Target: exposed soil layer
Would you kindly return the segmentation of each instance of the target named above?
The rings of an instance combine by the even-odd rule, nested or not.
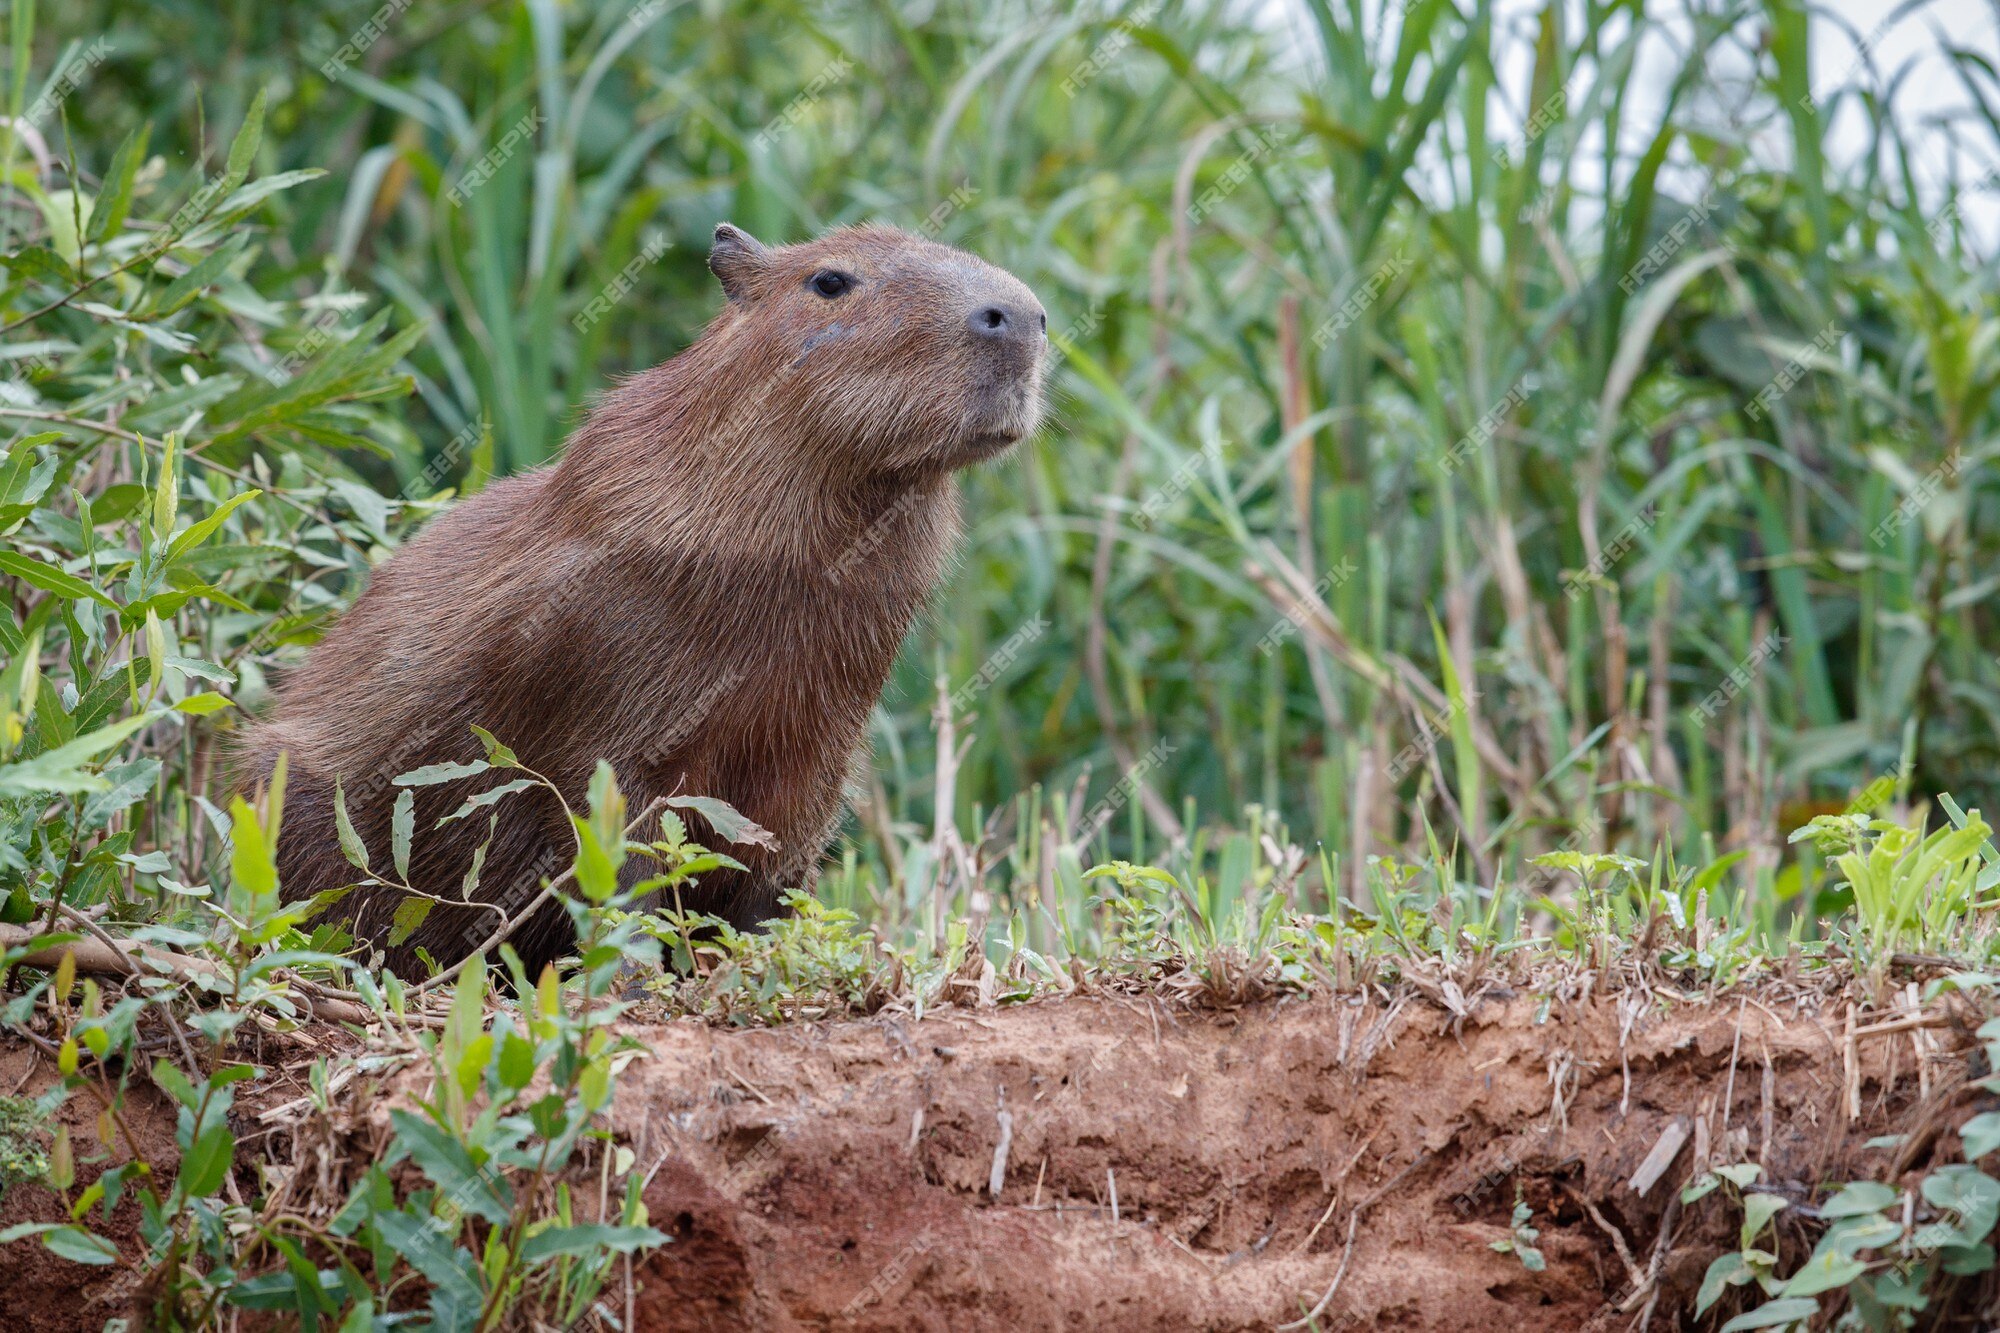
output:
[[[624,1070],[613,1122],[639,1154],[652,1221],[675,1239],[634,1266],[633,1307],[640,1330],[939,1329],[1239,1330],[1296,1321],[1338,1283],[1317,1322],[1320,1329],[1524,1330],[1679,1326],[1708,1263],[1733,1237],[1738,1214],[1722,1193],[1683,1210],[1679,1187],[1713,1161],[1758,1161],[1769,1184],[1803,1205],[1830,1179],[1891,1178],[1922,1165],[1971,1109],[1975,1016],[1849,1038],[1846,1007],[1766,994],[1675,1006],[1633,991],[1569,1002],[1492,994],[1458,1018],[1422,999],[1299,997],[1215,1013],[1144,999],[1081,996],[1008,1008],[722,1032],[691,1023],[629,1028],[652,1052]],[[106,1276],[15,1245],[0,1290],[0,1329],[91,1329],[121,1310]],[[1544,1269],[1496,1249],[1518,1200],[1532,1207]],[[2,1222],[56,1214],[52,1195],[23,1186],[0,1209]],[[1685,1141],[1644,1195],[1630,1183],[1664,1136]],[[24,1052],[0,1051],[0,1088],[22,1077]],[[1912,1135],[1900,1149],[1862,1146],[1891,1129]],[[1783,1240],[1787,1270],[1809,1243],[1794,1229]]]
[[[621,1127],[660,1164],[646,1195],[655,1221],[678,1237],[643,1265],[640,1328],[1258,1330],[1301,1317],[1340,1279],[1318,1327],[1465,1330],[1628,1327],[1652,1300],[1654,1327],[1672,1327],[1739,1218],[1721,1196],[1681,1213],[1679,1188],[1710,1161],[1751,1160],[1799,1203],[1823,1180],[1896,1170],[1893,1153],[1860,1145],[1963,1090],[1969,1036],[1931,1029],[1855,1041],[1862,1115],[1844,1113],[1850,1066],[1841,1018],[1734,999],[1659,1016],[1642,996],[1551,1007],[1528,997],[1488,999],[1459,1023],[1425,1002],[1388,1007],[1317,996],[1219,1013],[1176,1012],[1143,1000],[1073,998],[1008,1010],[722,1034],[690,1026],[650,1030],[655,1059],[632,1065],[620,1098]],[[1491,1244],[1506,1238],[1517,1197],[1532,1206],[1546,1267],[1537,1273]],[[1676,1124],[1687,1141],[1643,1197],[1629,1186],[1647,1155]],[[1001,1140],[1008,1143],[998,1197],[990,1190]],[[1672,1244],[1657,1245],[1670,1206]]]

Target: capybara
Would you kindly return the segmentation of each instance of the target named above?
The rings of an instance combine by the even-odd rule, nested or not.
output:
[[[236,762],[241,783],[264,781],[282,750],[289,770],[277,861],[285,898],[299,900],[363,878],[342,856],[334,816],[335,781],[377,868],[389,865],[395,776],[426,765],[480,757],[473,724],[492,732],[581,812],[593,766],[608,759],[634,813],[660,795],[719,797],[774,834],[777,847],[726,844],[697,816],[690,829],[748,867],[705,874],[681,902],[746,929],[775,915],[785,888],[811,888],[872,708],[907,630],[937,581],[958,533],[955,470],[997,456],[1039,424],[1047,316],[1015,277],[967,253],[881,225],[846,228],[805,244],[768,247],[726,224],[716,229],[709,265],[728,297],[718,318],[681,354],[620,384],[595,406],[556,463],[497,482],[445,512],[374,572],[369,588],[277,688],[269,715],[248,729]],[[469,796],[518,774],[492,772],[418,789],[410,886],[454,900],[497,812],[474,897],[518,914],[571,861],[576,842],[556,799],[530,790],[437,828]],[[439,905],[405,943],[387,948],[400,888],[357,888],[330,910],[407,978],[422,975],[418,949],[449,965],[485,941],[501,918],[487,910]],[[511,935],[532,976],[574,944],[568,915],[550,901]],[[629,885],[652,868],[637,857],[624,870]]]

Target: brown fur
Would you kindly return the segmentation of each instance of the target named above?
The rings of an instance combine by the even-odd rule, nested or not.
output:
[[[376,866],[389,863],[394,774],[481,754],[468,727],[481,724],[556,783],[578,811],[595,761],[609,759],[634,812],[662,794],[719,796],[776,834],[779,850],[721,844],[750,868],[707,875],[683,901],[746,928],[775,914],[782,889],[810,886],[839,811],[842,784],[900,643],[940,573],[958,530],[954,469],[996,454],[1038,423],[1046,319],[1031,293],[1011,276],[959,251],[880,226],[843,230],[802,246],[767,248],[725,225],[709,261],[730,297],[721,315],[688,350],[609,393],[553,465],[499,482],[445,513],[374,573],[371,587],[281,686],[272,714],[249,732],[238,765],[246,781],[263,780],[281,750],[290,771],[278,860],[285,897],[297,900],[358,878],[339,852],[331,811],[335,777]],[[518,911],[569,859],[574,842],[554,799],[535,791],[505,799],[475,897]],[[453,899],[487,827],[487,811],[434,830],[437,819],[508,773],[419,789],[411,885]],[[443,964],[464,956],[497,924],[492,912],[440,906],[388,965],[410,976],[419,944]],[[552,903],[513,936],[532,973],[571,945],[568,918]],[[400,891],[356,889],[333,913],[353,919],[357,937],[385,943]],[[828,269],[854,276],[853,288],[830,300],[811,286]]]

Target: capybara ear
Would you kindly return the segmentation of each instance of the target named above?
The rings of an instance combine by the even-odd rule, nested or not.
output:
[[[767,254],[766,247],[745,231],[725,222],[717,225],[708,264],[731,301],[746,300],[752,278]]]

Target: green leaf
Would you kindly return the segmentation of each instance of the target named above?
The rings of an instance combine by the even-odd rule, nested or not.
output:
[[[539,1099],[529,1107],[529,1118],[537,1133],[548,1139],[554,1139],[562,1133],[568,1119],[568,1105],[561,1094],[551,1093]]]
[[[511,794],[539,785],[535,779],[521,779],[512,781],[478,794],[468,799],[454,812],[441,818],[434,827],[439,827],[469,815],[479,808],[492,804]]]
[[[213,1124],[201,1134],[181,1163],[179,1182],[186,1198],[204,1198],[215,1194],[221,1187],[233,1161],[234,1137],[225,1124]]]
[[[1848,1184],[1831,1199],[1821,1206],[1820,1215],[1828,1219],[1850,1217],[1879,1212],[1896,1204],[1901,1196],[1897,1191],[1879,1182],[1862,1181]]]
[[[400,1211],[377,1211],[371,1223],[385,1245],[433,1284],[432,1305],[440,1317],[433,1321],[433,1328],[469,1330],[478,1316],[482,1294],[475,1260],[469,1252],[453,1243],[453,1231],[440,1226],[436,1220]]]
[[[93,209],[89,196],[67,189],[42,194],[38,191],[31,197],[43,215],[43,221],[48,230],[51,248],[81,277],[79,222],[87,229]],[[77,302],[74,308],[87,309],[88,303]]]
[[[99,1180],[80,1193],[75,1203],[71,1205],[70,1215],[73,1220],[80,1220],[94,1206],[98,1205],[104,1198],[106,1191],[104,1179],[101,1175]],[[58,1188],[69,1188],[65,1185]]]
[[[60,432],[38,432],[23,437],[6,447],[6,464],[0,467],[0,505],[31,505],[42,498],[53,479],[60,456],[53,450],[47,458],[38,458],[37,448],[61,438]]]
[[[176,312],[192,301],[206,289],[219,283],[249,243],[250,235],[240,232],[231,236],[169,283],[154,300],[153,309],[155,314],[162,317]]]
[[[488,966],[482,955],[467,966],[454,987],[453,1002],[445,1032],[447,1052],[454,1047],[461,1049],[481,1032],[483,1024],[483,1008],[488,977]]]
[[[0,571],[38,588],[72,600],[90,600],[108,608],[117,609],[117,603],[85,581],[38,560],[15,551],[0,551]]]
[[[1703,273],[1731,258],[1727,250],[1712,248],[1675,265],[1645,288],[1637,309],[1620,336],[1616,353],[1608,370],[1599,401],[1600,428],[1608,430],[1646,361],[1652,338],[1685,287]]]
[[[75,1163],[74,1150],[68,1125],[63,1124],[57,1126],[49,1152],[47,1178],[48,1184],[58,1191],[66,1191],[73,1186],[75,1178]]]
[[[1924,1199],[1936,1207],[1949,1209],[1960,1215],[1968,1244],[1982,1240],[2000,1217],[2000,1184],[1970,1165],[1952,1164],[1937,1169],[1924,1179],[1921,1190]]]
[[[43,1235],[43,1242],[50,1251],[65,1259],[89,1265],[107,1265],[116,1262],[118,1256],[116,1247],[111,1241],[80,1226],[62,1226]]]
[[[0,263],[10,271],[28,280],[67,290],[76,281],[65,260],[49,247],[37,244],[25,246],[11,253],[0,255]]]
[[[481,742],[486,752],[488,762],[497,768],[514,768],[520,766],[518,759],[512,750],[500,742],[486,729],[474,725],[470,729]]]
[[[536,1067],[535,1045],[510,1030],[501,1045],[497,1069],[499,1079],[503,1086],[516,1091],[526,1087],[533,1079]]]
[[[397,1149],[404,1151],[458,1208],[500,1225],[506,1221],[515,1198],[502,1176],[481,1168],[463,1143],[437,1126],[430,1118],[399,1109],[390,1111]]]
[[[480,878],[497,823],[497,815],[490,820],[487,838],[476,848],[471,863],[461,882],[461,899],[469,902],[474,901]]]
[[[652,1227],[592,1223],[569,1226],[553,1226],[529,1236],[522,1245],[521,1257],[524,1262],[537,1262],[558,1256],[580,1254],[603,1250],[619,1253],[630,1253],[667,1243],[668,1236]]]
[[[617,891],[618,864],[611,850],[606,848],[592,824],[581,817],[571,816],[579,841],[574,880],[578,888],[589,901],[601,903],[609,900]]]
[[[719,835],[734,843],[757,845],[772,850],[778,850],[778,841],[774,834],[743,815],[727,802],[712,797],[692,796],[666,797],[666,805],[694,811],[705,819]]]
[[[1941,1267],[1944,1272],[1959,1276],[1965,1276],[1989,1272],[1993,1269],[1995,1262],[1995,1251],[1991,1244],[1982,1242],[1975,1245],[1953,1245],[1942,1248],[1939,1253]]]
[[[587,789],[590,822],[601,844],[611,857],[614,869],[623,862],[624,846],[625,800],[618,786],[615,773],[609,762],[599,759],[593,771]]]
[[[747,867],[736,859],[720,853],[703,853],[688,858],[664,874],[650,877],[642,882],[642,892],[683,883],[689,879],[719,868],[727,868],[746,872]]]
[[[151,792],[162,769],[161,761],[150,757],[109,766],[100,774],[110,785],[107,789],[92,794],[84,806],[81,823],[84,829],[94,830],[106,827],[113,815],[129,808]]]
[[[356,868],[366,872],[370,869],[366,845],[354,828],[344,802],[344,792],[341,779],[337,777],[334,804],[337,838],[345,859]]]
[[[178,655],[168,655],[167,665],[181,671],[185,676],[226,684],[233,684],[237,680],[234,673],[214,663],[199,659]]]
[[[188,695],[173,705],[173,711],[192,716],[203,716],[234,706],[233,701],[226,696],[214,691],[203,691]]]
[[[494,1043],[491,1034],[481,1033],[467,1043],[459,1058],[454,1072],[461,1092],[469,1098],[478,1091],[486,1068],[490,1060]]]
[[[243,122],[232,142],[227,156],[226,169],[223,187],[219,193],[225,195],[234,191],[247,177],[260,145],[265,114],[266,92],[260,88],[246,114]]]
[[[1895,1243],[1902,1237],[1903,1231],[1900,1222],[1880,1213],[1871,1213],[1857,1216],[1835,1219],[1823,1235],[1816,1250],[1851,1258],[1861,1250],[1878,1248]]]
[[[165,542],[173,530],[178,508],[178,480],[175,463],[180,437],[179,432],[170,432],[164,438],[161,465],[155,492],[153,516],[153,532],[156,540]]]
[[[23,762],[0,765],[0,795],[22,795],[40,792],[79,793],[106,790],[110,784],[101,776],[85,772],[80,766],[158,719],[159,711],[148,711],[106,726]]]
[[[36,7],[32,0],[25,0],[10,6],[10,45],[12,53],[11,76],[7,92],[7,110],[12,117],[21,117],[24,104],[27,81],[33,54],[31,47],[35,24]]]
[[[1747,1284],[1757,1276],[1756,1270],[1749,1265],[1740,1251],[1730,1251],[1718,1256],[1707,1269],[1697,1295],[1695,1313],[1698,1318],[1730,1287]]]
[[[37,1235],[41,1235],[61,1228],[66,1224],[54,1222],[24,1222],[12,1225],[0,1231],[0,1245],[8,1244]]]
[[[261,495],[262,491],[254,488],[229,497],[210,514],[192,525],[173,539],[168,552],[168,562],[172,563],[190,549],[207,539],[235,509]]]
[[[329,489],[342,498],[367,530],[379,538],[386,536],[389,511],[387,499],[371,487],[336,476],[328,482]]]
[[[611,1074],[608,1060],[601,1056],[587,1062],[579,1076],[577,1086],[577,1096],[584,1110],[594,1113],[609,1103],[611,1096]]]
[[[231,872],[234,887],[253,902],[275,895],[277,888],[274,839],[269,837],[254,808],[239,795],[231,800]]]
[[[1974,1116],[1963,1125],[1960,1131],[1964,1147],[1964,1154],[1968,1161],[1975,1161],[2000,1147],[2000,1112],[1985,1112]]]
[[[444,763],[425,766],[393,778],[395,785],[406,787],[417,787],[433,785],[475,775],[487,771],[490,766],[486,761],[480,760],[465,764],[455,763]]]
[[[156,614],[149,609],[145,615],[143,632],[148,664],[148,698],[152,697],[158,690],[164,675],[167,652],[164,627]]]
[[[25,924],[35,919],[35,905],[25,886],[16,884],[0,905],[0,923],[15,925]]]
[[[1773,1216],[1787,1206],[1787,1201],[1782,1196],[1766,1193],[1745,1194],[1743,1201],[1745,1218],[1741,1228],[1740,1242],[1742,1249],[1749,1249]]]
[[[1779,1294],[1788,1297],[1814,1296],[1822,1292],[1845,1287],[1868,1270],[1869,1265],[1864,1261],[1830,1252],[1815,1252],[1785,1283]]]
[[[279,172],[247,184],[235,190],[217,206],[216,213],[223,218],[233,218],[247,212],[270,195],[325,176],[328,172],[319,168],[307,168]]]
[[[119,145],[104,173],[103,184],[86,230],[86,240],[92,242],[117,237],[129,213],[136,175],[145,158],[150,125],[143,121]]]
[[[166,1059],[156,1059],[152,1067],[152,1077],[156,1085],[166,1091],[184,1106],[192,1110],[199,1104],[199,1093],[179,1068]]]
[[[414,793],[405,789],[397,796],[392,813],[392,856],[398,876],[407,880],[414,826]]]
[[[393,915],[392,928],[388,938],[389,948],[401,947],[424,922],[436,904],[434,899],[409,894],[398,905]]]
[[[1722,1326],[1720,1333],[1743,1333],[1747,1330],[1765,1329],[1804,1320],[1818,1313],[1818,1301],[1808,1298],[1789,1298],[1772,1301],[1757,1309],[1738,1316]]]

